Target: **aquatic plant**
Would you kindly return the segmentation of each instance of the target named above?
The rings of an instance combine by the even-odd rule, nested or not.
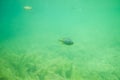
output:
[[[47,50],[49,51],[41,51],[43,50],[35,51],[29,51],[28,49],[28,52],[24,51],[23,52],[18,50],[17,54],[16,52],[17,50],[14,51],[10,49],[5,48],[1,50],[0,57],[0,80],[90,80],[101,80],[104,78],[105,80],[110,79],[106,77],[111,77],[112,80],[117,80],[119,76],[118,73],[120,72],[113,73],[117,70],[111,65],[106,65],[105,61],[104,62],[105,65],[103,65],[103,63],[100,63],[99,58],[97,61],[95,58],[90,60],[91,61],[84,60],[84,56],[85,57],[89,58],[86,55],[86,53],[82,54],[76,55],[70,51],[62,51],[58,53],[56,52],[57,53]],[[91,66],[97,67],[99,68],[93,69],[95,68],[91,68]],[[73,56],[73,58],[69,58],[68,54],[69,55]],[[105,67],[108,67],[106,71],[105,68]],[[119,71],[119,67],[117,67],[118,69]],[[99,64],[100,64],[101,65],[96,65]],[[115,73],[114,74],[114,75],[111,74]],[[74,58],[75,55],[75,60]],[[104,66],[104,71],[103,69]],[[92,73],[92,77],[91,75]],[[99,60],[99,63],[98,62]]]

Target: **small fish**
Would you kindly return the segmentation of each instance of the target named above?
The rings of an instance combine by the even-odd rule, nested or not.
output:
[[[24,6],[24,9],[27,10],[32,10],[32,7],[30,6]]]
[[[62,38],[64,39],[60,39],[59,41],[66,45],[73,45],[75,43],[69,38]]]

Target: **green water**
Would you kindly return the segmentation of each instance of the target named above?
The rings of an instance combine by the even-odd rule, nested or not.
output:
[[[0,80],[120,80],[120,36],[119,38],[120,32],[120,0],[1,0],[0,3]],[[62,44],[59,40],[64,38],[70,38],[75,43],[72,45],[68,45]],[[30,10],[25,10],[23,6],[30,6],[33,8]]]

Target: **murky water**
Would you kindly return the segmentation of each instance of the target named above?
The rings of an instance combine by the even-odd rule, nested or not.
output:
[[[19,0],[21,1],[15,0],[1,0],[0,3],[0,61],[0,80],[119,80],[120,78],[119,73],[120,75],[120,64],[119,66],[120,60],[120,36],[119,38],[120,30],[120,0],[102,0],[98,1],[94,0]],[[65,38],[67,38],[73,41],[75,43],[72,45],[67,45],[59,41]]]

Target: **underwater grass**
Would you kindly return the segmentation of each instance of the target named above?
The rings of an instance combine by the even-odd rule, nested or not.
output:
[[[75,74],[75,69],[73,67],[72,63],[68,60],[64,58],[60,57],[61,58],[57,58],[49,61],[45,60],[47,61],[45,63],[44,57],[42,60],[42,55],[33,53],[34,54],[17,54],[13,53],[9,54],[9,52],[4,55],[4,57],[1,53],[2,57],[0,57],[0,80],[28,80],[28,79],[31,80],[54,80],[52,79],[61,80],[72,80],[70,79],[75,80],[73,79],[72,79]]]
[[[26,54],[17,54],[11,53],[13,54],[7,54],[1,57],[0,58],[0,80],[111,80],[119,80],[119,77],[118,72],[116,73],[113,71],[100,71],[102,72],[94,71],[95,70],[91,71],[90,70],[86,68],[86,71],[83,70],[83,71],[76,65],[71,61],[67,58],[63,57],[57,57],[51,60],[49,60],[41,59],[45,57],[41,57],[42,55],[36,53]]]

